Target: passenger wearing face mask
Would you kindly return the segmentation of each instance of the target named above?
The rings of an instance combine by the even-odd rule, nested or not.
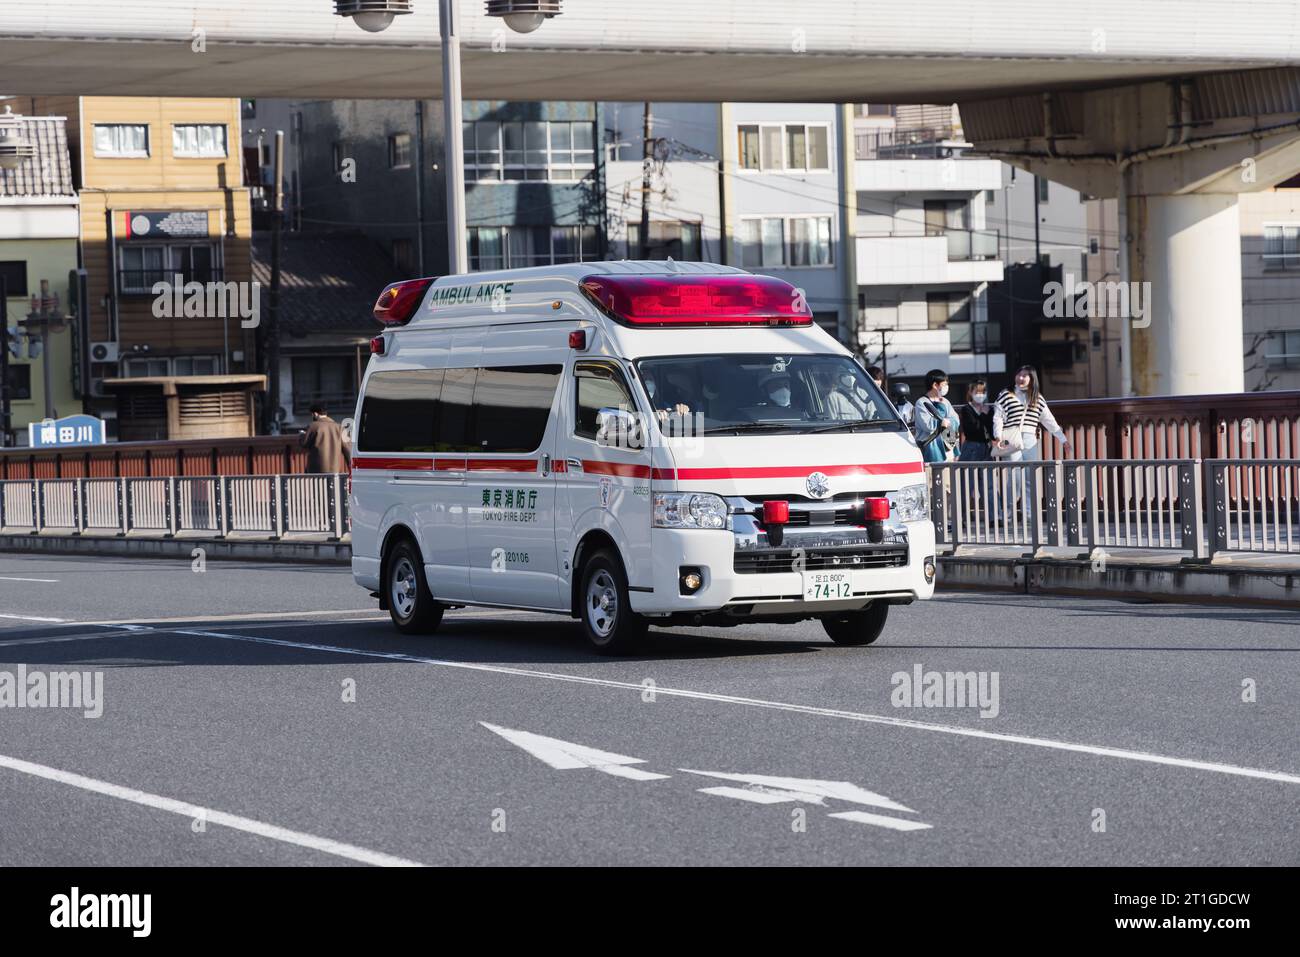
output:
[[[857,378],[851,370],[846,368],[833,373],[833,384],[827,395],[827,407],[831,418],[848,421],[856,421],[875,416],[868,414],[866,402],[857,387]]]
[[[967,404],[960,410],[960,461],[989,461],[992,440],[993,418],[993,407],[988,403],[987,384],[984,379],[976,379],[967,386]]]
[[[763,388],[768,404],[782,410],[792,410],[791,380],[788,374],[781,373],[771,376],[763,382]]]
[[[915,431],[925,462],[943,462],[952,458],[957,439],[958,415],[946,396],[949,388],[947,375],[943,370],[935,369],[926,374],[927,393],[916,402],[914,411]]]

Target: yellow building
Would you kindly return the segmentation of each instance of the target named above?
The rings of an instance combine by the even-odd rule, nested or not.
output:
[[[254,327],[261,310],[251,283],[251,193],[244,183],[238,99],[80,96],[22,98],[35,111],[66,116],[68,142],[80,198],[80,258],[87,275],[88,326],[86,411],[112,418],[117,408],[114,396],[103,389],[103,379],[140,376],[215,376],[256,371]]]

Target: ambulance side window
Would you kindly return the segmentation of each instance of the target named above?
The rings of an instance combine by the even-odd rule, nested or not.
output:
[[[485,452],[532,452],[541,446],[563,367],[557,364],[479,368],[474,391],[474,413],[477,450]]]
[[[436,452],[464,452],[476,450],[478,446],[474,443],[473,410],[473,393],[478,370],[474,368],[448,368],[445,372],[442,388],[436,437]]]
[[[434,450],[436,421],[443,376],[443,370],[410,370],[374,373],[367,382],[358,435],[358,448],[365,451],[378,452],[426,452]]]
[[[603,363],[578,363],[575,367],[575,392],[576,402],[574,431],[576,435],[593,440],[597,439],[597,415],[601,408],[625,409],[634,414],[638,411],[621,372],[613,366]]]

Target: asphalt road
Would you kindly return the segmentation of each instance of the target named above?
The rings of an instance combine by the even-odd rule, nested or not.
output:
[[[211,562],[199,573],[190,562],[0,556],[0,865],[672,864],[1297,865],[1300,857],[1300,614],[1283,611],[960,593],[894,611],[877,645],[852,650],[831,645],[818,625],[656,631],[641,657],[610,660],[589,654],[569,620],[485,609],[450,612],[437,636],[402,638],[343,569]],[[102,716],[71,708],[4,706],[4,672],[16,675],[102,671]],[[950,698],[930,707],[904,707],[898,699],[919,665],[921,672],[974,673],[985,681],[984,710]]]

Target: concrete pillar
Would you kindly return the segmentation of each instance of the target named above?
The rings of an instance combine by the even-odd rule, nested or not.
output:
[[[1244,392],[1240,231],[1236,194],[1200,194],[1135,196],[1130,200],[1130,226],[1133,236],[1131,280],[1151,284],[1141,287],[1146,316],[1135,319],[1132,331],[1132,382],[1137,395],[1179,395]]]

